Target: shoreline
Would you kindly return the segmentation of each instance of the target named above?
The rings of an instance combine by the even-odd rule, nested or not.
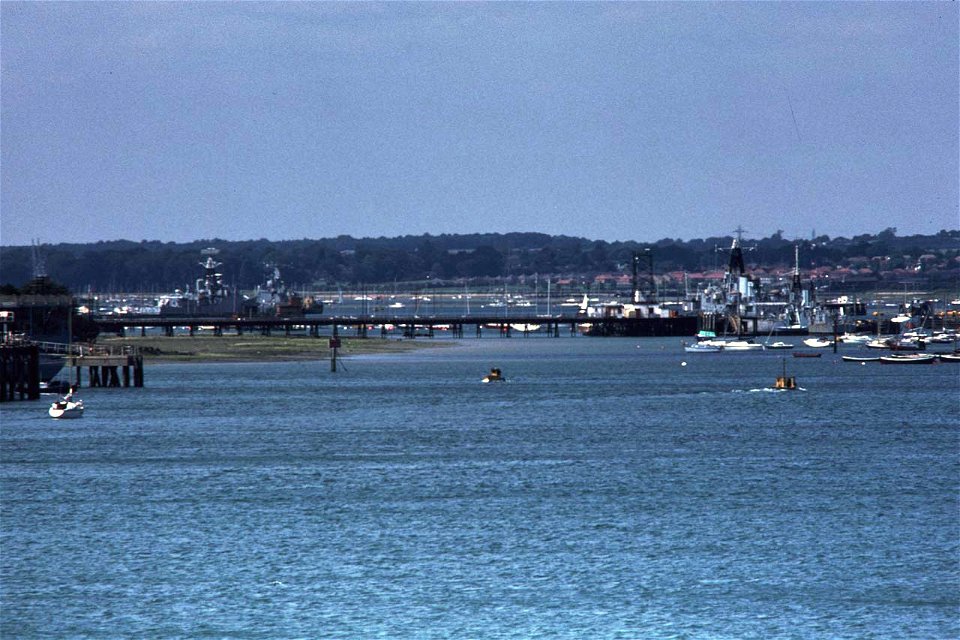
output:
[[[330,359],[329,337],[240,335],[200,335],[196,336],[99,337],[96,345],[114,348],[134,347],[142,354],[145,363],[175,363],[316,361]],[[454,342],[429,340],[369,338],[348,338],[342,337],[338,357],[369,354],[407,353],[411,351],[452,346]]]

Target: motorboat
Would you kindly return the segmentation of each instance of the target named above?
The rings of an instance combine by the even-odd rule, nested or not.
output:
[[[958,335],[954,332],[939,332],[928,338],[928,342],[936,344],[948,344],[958,341]]]
[[[778,341],[771,344],[765,345],[766,349],[793,349],[795,345],[786,342]]]
[[[764,345],[747,340],[729,340],[724,343],[723,348],[724,351],[760,351],[764,350]]]
[[[801,389],[797,384],[794,376],[787,376],[786,369],[786,360],[784,357],[783,362],[783,368],[782,375],[776,377],[774,385],[772,389],[780,391],[793,391]]]
[[[795,377],[791,376],[787,376],[777,376],[774,386],[772,388],[776,390],[798,390],[799,388],[796,383]]]
[[[48,412],[51,418],[60,419],[68,419],[81,418],[83,415],[84,408],[82,399],[74,398],[73,393],[69,393],[50,405]]]
[[[505,381],[501,371],[499,368],[492,368],[488,374],[482,379],[482,382],[485,383],[501,381]]]
[[[942,353],[938,355],[941,362],[945,362],[960,363],[960,353]]]
[[[689,353],[713,353],[723,351],[737,352],[750,351],[760,351],[764,349],[764,345],[750,340],[740,340],[708,338],[706,339],[700,339],[696,344],[685,346],[685,351]]]
[[[915,353],[913,354],[896,354],[885,356],[880,356],[880,362],[886,364],[930,364],[936,362],[937,356],[933,354],[923,354]]]
[[[893,351],[921,351],[925,349],[925,343],[923,339],[904,337],[889,343],[889,348]]]
[[[824,348],[829,347],[834,345],[833,341],[822,338],[808,338],[803,341],[806,346],[813,348]]]
[[[685,352],[690,353],[720,353],[723,349],[723,345],[712,341],[703,341],[690,345],[686,345],[684,348]]]

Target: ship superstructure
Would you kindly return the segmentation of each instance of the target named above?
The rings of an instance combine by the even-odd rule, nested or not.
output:
[[[195,290],[177,291],[173,294],[164,295],[159,298],[160,316],[187,316],[210,317],[237,316],[248,317],[256,312],[256,303],[241,295],[236,288],[225,285],[223,281],[223,275],[219,270],[222,264],[214,258],[220,253],[217,248],[209,247],[201,251],[202,260],[199,264],[203,269],[203,276],[196,279]]]
[[[762,287],[760,279],[751,276],[747,271],[743,253],[742,236],[743,230],[739,228],[730,246],[728,267],[721,282],[708,286],[699,293],[697,302],[705,330],[723,329],[726,333],[740,335],[745,334],[806,335],[816,307],[812,289],[804,286],[799,269],[799,245],[795,246],[794,259],[795,264],[789,286],[776,290]]]

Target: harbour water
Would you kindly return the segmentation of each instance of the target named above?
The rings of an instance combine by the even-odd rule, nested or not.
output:
[[[326,362],[152,365],[143,390],[84,390],[85,418],[61,424],[46,417],[46,403],[18,402],[3,406],[0,449],[0,638],[16,638],[945,638],[960,637],[960,427],[958,421],[960,366],[945,364],[906,367],[841,363],[835,355],[785,361],[803,391],[769,391],[784,362],[779,353],[684,354],[677,339],[493,338],[404,354],[348,358],[336,374]],[[483,384],[480,380],[495,365],[507,382]]]

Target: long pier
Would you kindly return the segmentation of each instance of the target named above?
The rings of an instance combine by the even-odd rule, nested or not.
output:
[[[538,332],[553,336],[586,334],[606,336],[692,336],[697,330],[697,316],[680,316],[668,318],[607,318],[567,316],[544,317],[532,315],[526,316],[447,316],[441,315],[425,317],[368,315],[362,316],[224,318],[220,317],[169,317],[151,316],[113,316],[95,318],[101,332],[124,335],[131,331],[138,331],[145,336],[148,328],[159,328],[170,337],[180,330],[192,335],[203,329],[212,331],[213,335],[221,335],[225,332],[271,334],[276,332],[290,333],[304,331],[313,336],[338,335],[341,329],[351,330],[359,337],[369,337],[371,333],[385,335],[398,330],[408,337],[423,335],[432,336],[435,331],[445,330],[455,337],[461,338],[471,334],[479,338],[486,332],[502,336],[523,335]]]

